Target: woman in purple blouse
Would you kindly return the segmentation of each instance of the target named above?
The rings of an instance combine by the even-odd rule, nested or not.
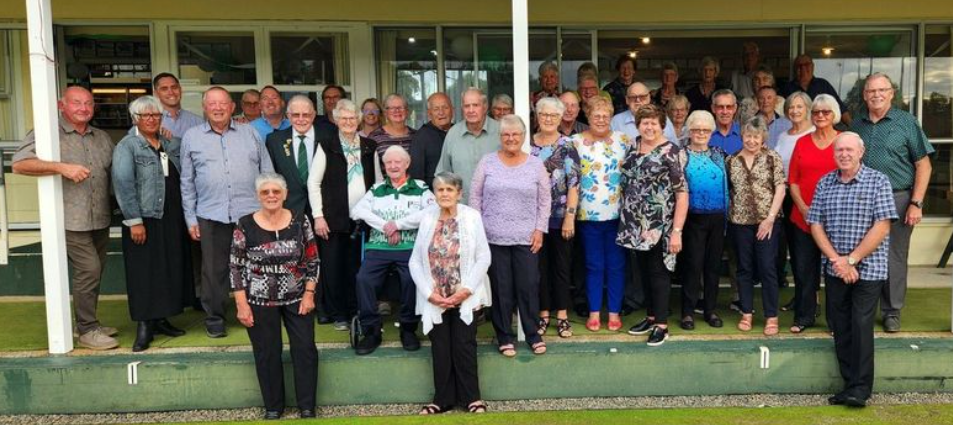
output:
[[[527,127],[517,115],[506,115],[500,122],[501,149],[483,157],[476,168],[471,183],[469,205],[481,213],[490,247],[492,262],[489,271],[492,295],[492,320],[500,353],[509,358],[517,355],[514,343],[516,337],[510,324],[514,307],[518,308],[520,323],[534,354],[545,354],[546,346],[537,330],[536,321],[539,314],[539,286],[538,253],[542,246],[544,233],[548,231],[551,208],[550,180],[542,160],[522,151]]]

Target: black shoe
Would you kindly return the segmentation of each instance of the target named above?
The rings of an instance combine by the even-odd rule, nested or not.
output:
[[[723,327],[723,322],[717,314],[712,313],[705,318],[705,320],[708,324],[710,326],[714,328],[719,328]]]
[[[139,321],[137,327],[136,338],[132,348],[132,352],[140,352],[149,348],[150,344],[153,340],[154,335],[153,332],[153,325],[151,321]]]
[[[359,341],[355,348],[355,353],[358,355],[365,355],[373,353],[381,344],[382,337],[379,329],[365,334],[364,338]]]
[[[323,325],[330,324],[334,322],[333,318],[329,316],[318,316],[317,321],[318,325]]]
[[[899,332],[901,328],[901,324],[899,316],[886,316],[883,320],[883,325],[884,331],[890,333],[894,333]]]
[[[668,332],[667,328],[663,328],[656,326],[652,328],[652,330],[647,341],[647,345],[653,347],[659,346],[663,344],[667,340],[668,336]]]
[[[263,417],[266,420],[278,420],[280,419],[283,412],[282,411],[274,410],[266,410]]]
[[[416,325],[409,325],[401,324],[400,335],[401,342],[402,346],[405,351],[416,351],[420,349],[421,345],[416,335]]]
[[[160,319],[155,322],[155,332],[161,334],[166,335],[172,337],[177,337],[185,335],[186,333],[184,330],[177,328],[170,323],[167,319]]]
[[[843,400],[843,404],[849,407],[863,408],[867,406],[866,399],[853,395],[846,395]]]
[[[627,332],[631,335],[642,335],[647,333],[651,331],[654,326],[654,321],[650,321],[648,318],[644,318],[641,322],[631,327]]]
[[[828,398],[828,403],[831,405],[841,405],[845,404],[845,400],[847,396],[846,392],[841,392],[836,394]]]
[[[790,311],[794,309],[795,299],[796,298],[792,298],[792,299],[782,306],[780,308],[781,311]]]
[[[316,418],[316,410],[314,409],[301,409],[299,415],[300,418]]]
[[[206,333],[209,338],[224,338],[227,334],[223,325],[214,326],[210,326],[206,325]]]
[[[694,330],[695,328],[694,318],[690,316],[684,316],[680,322],[680,327],[685,330]]]

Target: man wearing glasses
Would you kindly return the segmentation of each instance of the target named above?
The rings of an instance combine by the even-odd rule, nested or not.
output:
[[[812,57],[806,54],[801,54],[796,57],[793,64],[795,69],[796,78],[786,84],[782,89],[780,94],[785,97],[797,91],[802,91],[806,93],[813,99],[820,94],[828,94],[834,97],[837,101],[842,112],[842,117],[841,121],[846,124],[851,123],[850,114],[848,109],[839,96],[836,90],[826,79],[814,76],[814,70],[815,68]]]
[[[910,240],[914,226],[920,223],[923,215],[923,203],[932,170],[930,157],[935,151],[913,114],[892,106],[894,94],[893,84],[886,74],[874,73],[866,78],[863,94],[865,106],[860,112],[860,118],[853,123],[852,128],[866,142],[867,154],[862,158],[865,165],[886,175],[890,182],[899,220],[892,222],[890,227],[889,272],[888,283],[884,285],[881,294],[881,308],[884,332],[896,332],[900,330],[900,311],[904,304],[907,285],[907,264]]]
[[[623,132],[628,136],[630,140],[635,141],[640,135],[635,120],[635,115],[638,109],[651,103],[651,95],[649,89],[642,82],[636,82],[629,85],[626,91],[625,99],[629,109],[625,111],[619,111],[611,120],[610,126],[613,131]],[[668,117],[666,117],[663,131],[666,139],[678,145],[678,139],[675,133],[674,125]]]

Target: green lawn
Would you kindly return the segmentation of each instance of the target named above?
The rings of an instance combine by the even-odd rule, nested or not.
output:
[[[0,302],[0,323],[4,324],[0,329],[0,351],[46,350],[47,346],[44,302]],[[904,310],[903,331],[950,331],[951,298],[949,289],[913,289],[908,291],[907,304]],[[172,319],[173,323],[187,330],[188,334],[179,338],[157,337],[153,347],[232,346],[249,344],[246,332],[233,318],[235,314],[230,312],[228,336],[218,340],[205,337],[202,313],[188,309],[185,313]],[[134,339],[135,323],[130,320],[125,301],[101,301],[99,308],[99,315],[102,323],[119,328],[122,347],[130,347]],[[696,315],[696,331],[684,331],[677,327],[679,304],[676,300],[672,305],[673,314],[670,319],[672,336],[689,335],[738,335],[735,325],[740,317],[738,313],[723,310],[719,312],[726,325],[720,329],[711,328]],[[317,328],[317,341],[322,342],[347,342],[347,332],[335,332],[328,324]],[[572,315],[574,332],[578,336],[608,336],[613,334],[604,328],[597,335],[587,331],[584,326],[585,319]],[[397,341],[398,333],[393,324],[395,318],[388,318],[384,335],[386,341]],[[782,335],[790,335],[787,331],[793,320],[793,312],[781,312],[781,325]],[[750,334],[756,338],[762,330],[763,318],[758,317],[757,312],[761,311],[760,299],[756,299],[755,306],[756,313],[755,328]],[[493,327],[487,322],[479,328],[480,339],[490,341]],[[625,318],[626,329],[643,318],[645,312],[639,311]],[[818,320],[817,326],[807,331],[813,333],[824,332],[826,327],[823,315]],[[782,304],[793,296],[793,288],[786,288],[781,291]],[[721,306],[727,306],[728,290],[723,288]],[[549,332],[549,339],[558,339],[553,326]],[[673,292],[673,299],[680,299],[677,288]]]
[[[571,411],[492,413],[477,415],[456,413],[426,418],[411,416],[372,417],[323,419],[294,422],[326,425],[349,424],[374,425],[450,424],[497,424],[504,423],[508,425],[535,424],[559,425],[564,424],[653,424],[716,425],[721,424],[742,425],[780,425],[855,424],[873,425],[900,424],[916,424],[920,425],[953,423],[953,405],[899,405],[895,406],[872,406],[865,409],[853,409],[832,406],[814,407],[724,408],[627,410]],[[257,422],[229,422],[234,423],[261,423]]]

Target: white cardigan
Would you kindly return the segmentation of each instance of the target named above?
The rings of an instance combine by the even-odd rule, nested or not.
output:
[[[474,209],[459,203],[456,218],[458,222],[460,249],[459,247],[461,284],[473,294],[460,305],[460,319],[468,325],[473,321],[473,311],[491,305],[491,294],[487,271],[491,262],[491,256],[480,213]],[[441,209],[436,205],[426,210],[420,224],[409,264],[409,270],[417,288],[416,305],[416,313],[421,315],[424,334],[428,334],[435,324],[441,324],[444,309],[432,304],[428,299],[433,292],[435,284],[432,275],[428,253]]]

